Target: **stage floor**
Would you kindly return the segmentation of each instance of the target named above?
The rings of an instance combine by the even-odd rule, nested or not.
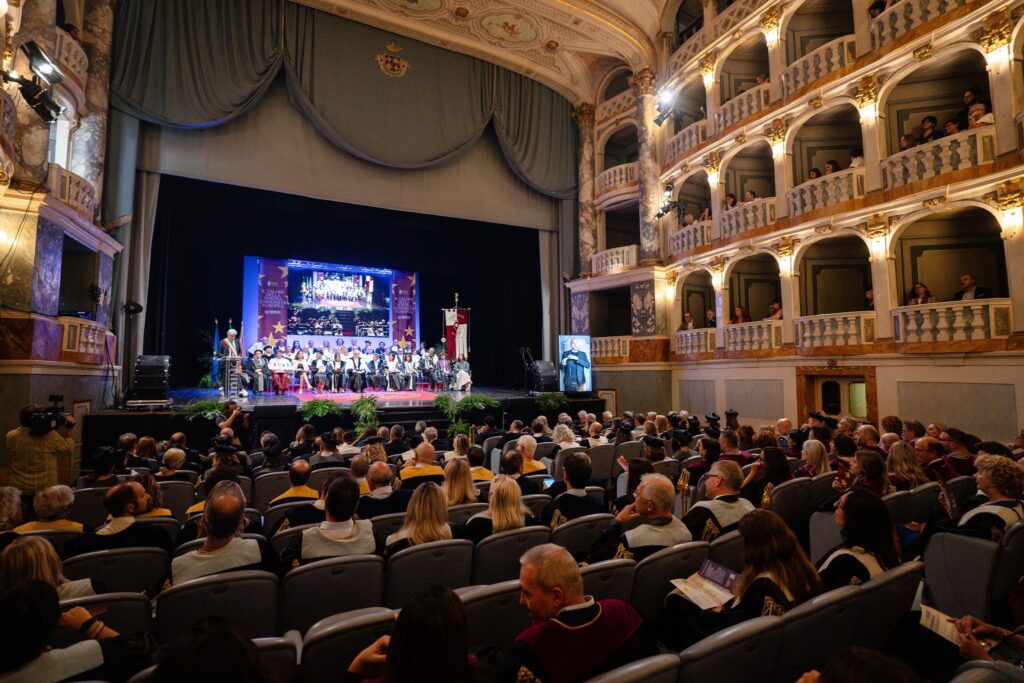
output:
[[[284,395],[276,396],[271,392],[260,394],[251,393],[246,397],[237,399],[242,408],[262,406],[298,406],[307,401],[315,399],[328,399],[344,405],[366,396],[377,396],[379,405],[393,408],[430,406],[438,395],[446,395],[456,400],[466,396],[467,392],[447,391],[404,391],[392,392],[367,390],[363,395],[351,392],[314,394],[307,392],[300,393],[292,392]],[[221,398],[217,389],[191,388],[178,388],[169,391],[169,396],[173,401],[173,406],[179,407],[196,401],[207,400],[217,400]],[[499,401],[511,398],[522,398],[525,394],[521,391],[516,391],[505,388],[483,387],[475,387],[472,394],[483,394]]]

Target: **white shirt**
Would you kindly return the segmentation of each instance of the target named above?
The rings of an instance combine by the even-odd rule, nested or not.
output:
[[[232,538],[225,546],[214,551],[204,552],[197,550],[175,557],[172,561],[172,583],[176,585],[180,583],[240,567],[258,564],[263,560],[258,542],[254,539]]]
[[[275,356],[269,359],[268,366],[273,373],[273,371],[284,372],[289,372],[292,368],[292,362],[287,358],[282,356],[281,358]]]
[[[110,522],[96,531],[96,535],[102,536],[111,535],[122,532],[135,522],[135,517],[130,516],[113,518]]]
[[[101,666],[104,661],[99,641],[88,639],[65,648],[53,649],[44,652],[38,657],[15,671],[0,674],[0,683],[56,683]]]

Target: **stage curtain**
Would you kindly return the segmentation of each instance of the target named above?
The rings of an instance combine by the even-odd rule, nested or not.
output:
[[[214,126],[240,115],[257,102],[277,72],[281,61],[280,38],[280,0],[206,0],[199,2],[176,0],[129,0],[116,5],[110,97],[113,106],[140,119],[166,126],[197,127]]]
[[[561,199],[569,199],[575,196],[577,181],[577,136],[572,119],[572,106],[566,99],[544,85],[520,75],[503,69],[496,69],[494,123],[502,149],[509,164],[521,179],[536,190],[549,196]]]
[[[292,101],[331,143],[363,159],[396,168],[421,168],[440,164],[460,154],[479,138],[491,116],[494,67],[486,62],[292,3],[285,4],[285,66]],[[379,62],[390,61],[395,70],[388,74]]]

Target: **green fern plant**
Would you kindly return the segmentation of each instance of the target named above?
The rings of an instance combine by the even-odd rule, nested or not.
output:
[[[373,396],[366,396],[351,403],[348,408],[352,416],[357,428],[364,431],[377,428],[379,423],[377,419],[377,397]]]
[[[433,406],[437,411],[442,413],[451,421],[455,420],[459,411],[457,402],[447,395],[438,395],[433,402]]]
[[[463,415],[467,414],[474,410],[482,410],[499,407],[500,403],[493,398],[485,394],[470,394],[459,400],[456,405],[458,412]]]
[[[304,421],[309,421],[312,417],[321,418],[330,415],[341,415],[344,411],[338,404],[331,400],[327,399],[314,399],[304,402],[301,406],[298,411]]]
[[[187,421],[193,421],[200,418],[204,419],[213,420],[223,411],[223,404],[219,401],[195,401],[184,406],[182,411]]]
[[[535,403],[542,413],[548,413],[555,412],[569,405],[567,398],[562,392],[544,392],[535,395]]]
[[[447,434],[449,440],[460,433],[468,436],[471,428],[471,425],[467,422],[460,420],[455,420],[448,425]]]

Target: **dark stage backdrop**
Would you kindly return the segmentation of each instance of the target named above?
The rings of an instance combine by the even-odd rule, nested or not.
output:
[[[471,307],[470,344],[474,382],[494,386],[518,386],[523,380],[518,348],[529,345],[537,353],[541,347],[542,323],[538,232],[532,229],[378,209],[164,175],[161,182],[153,245],[143,353],[172,355],[172,382],[177,386],[193,386],[209,369],[197,360],[209,351],[208,338],[215,317],[221,321],[220,331],[223,336],[228,319],[241,320],[244,255],[305,259],[419,272],[421,339],[435,344],[442,336],[442,308],[452,306],[455,291],[460,294],[459,305]]]

